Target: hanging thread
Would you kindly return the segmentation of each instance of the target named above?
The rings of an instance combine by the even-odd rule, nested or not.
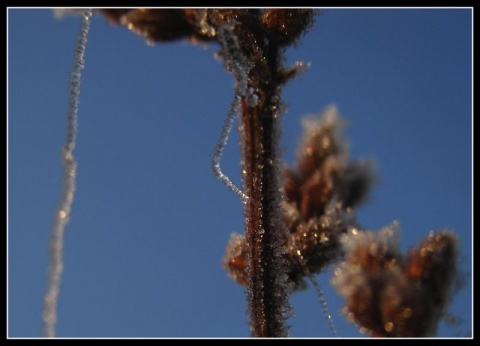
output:
[[[87,37],[90,27],[90,23],[92,15],[92,10],[88,9],[83,12],[82,21],[78,38],[76,44],[74,53],[72,70],[70,76],[70,96],[67,114],[67,126],[66,137],[61,154],[64,167],[64,171],[61,196],[59,205],[54,216],[54,222],[51,233],[48,278],[48,285],[44,300],[43,318],[44,324],[44,329],[43,333],[45,337],[55,337],[55,327],[57,319],[57,307],[61,281],[61,277],[64,265],[62,255],[63,252],[64,234],[65,227],[69,220],[76,186],[77,164],[73,155],[73,151],[75,147],[78,128],[78,111],[81,76],[81,71],[84,67],[84,59]]]

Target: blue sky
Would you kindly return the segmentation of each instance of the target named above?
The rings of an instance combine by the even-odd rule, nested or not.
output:
[[[86,50],[86,63],[81,86],[78,139],[75,154],[78,164],[77,190],[70,223],[66,227],[64,251],[65,266],[59,299],[57,333],[58,337],[249,337],[244,289],[229,278],[220,264],[231,232],[243,232],[242,207],[239,198],[213,177],[209,160],[233,96],[233,79],[213,56],[218,46],[195,46],[182,42],[150,46],[125,28],[113,27],[97,14],[93,17]],[[358,220],[366,229],[377,230],[398,219],[402,230],[402,250],[414,245],[432,230],[452,228],[460,239],[460,267],[466,277],[465,287],[454,297],[450,312],[463,320],[458,330],[441,323],[437,337],[465,336],[472,330],[472,11],[468,9],[326,9],[298,47],[286,50],[287,65],[299,60],[311,62],[311,67],[303,76],[287,85],[282,94],[289,111],[283,116],[282,145],[285,160],[292,164],[301,132],[300,119],[304,114],[317,114],[333,103],[348,122],[345,134],[350,145],[352,159],[373,157],[381,178],[373,188],[370,200],[358,209]],[[41,337],[43,296],[46,288],[49,237],[60,194],[63,170],[59,153],[64,140],[69,89],[68,82],[80,17],[66,17],[58,21],[49,9],[9,9],[8,14],[8,336],[13,337]],[[295,316],[289,320],[292,337],[331,337],[313,288],[292,295]],[[317,277],[322,286],[340,337],[364,337],[340,312],[344,302],[330,286],[331,270]],[[223,171],[240,184],[238,133],[233,131],[222,161]]]

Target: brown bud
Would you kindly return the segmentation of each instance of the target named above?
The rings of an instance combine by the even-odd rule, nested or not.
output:
[[[301,35],[312,25],[313,21],[314,11],[310,9],[284,9],[270,8],[265,10],[262,16],[262,21],[269,33],[269,38],[281,45],[285,46],[290,45],[298,40]]]

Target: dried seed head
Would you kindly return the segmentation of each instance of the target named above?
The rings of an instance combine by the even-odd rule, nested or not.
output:
[[[341,135],[344,124],[335,106],[329,106],[319,118],[308,117],[303,119],[304,134],[297,155],[296,170],[286,169],[284,173],[285,182],[284,187],[286,200],[296,205],[302,217],[306,220],[323,214],[326,206],[331,200],[337,200],[341,202],[344,208],[355,207],[365,200],[376,178],[374,160],[359,161],[350,163],[348,159],[348,145]]]
[[[356,228],[350,228],[348,233],[342,236],[341,242],[348,257],[348,262],[353,266],[359,266],[367,270],[373,271],[388,267],[394,262],[399,255],[398,250],[398,244],[400,233],[399,223],[395,221],[389,226],[385,227],[377,233],[370,231],[361,231]]]
[[[376,166],[374,159],[368,159],[366,160],[358,160],[360,161],[350,163],[348,167],[346,168],[342,177],[342,183],[340,184],[338,189],[340,197],[345,207],[355,207],[361,204],[366,200],[373,185],[377,180]]]
[[[443,317],[454,292],[458,272],[457,268],[458,264],[458,240],[456,236],[452,231],[446,230],[435,232],[431,232],[425,240],[423,240],[419,246],[409,251],[405,261],[404,273],[411,280],[421,284],[426,294],[431,305],[432,316],[430,325],[425,326],[425,333],[429,334],[435,331],[439,319]]]
[[[431,335],[435,330],[439,321],[444,315],[449,301],[456,272],[457,253],[456,249],[457,241],[453,233],[446,231],[434,232],[416,248],[410,250],[405,261],[398,250],[399,227],[397,222],[377,233],[352,229],[342,239],[345,251],[346,260],[335,270],[332,282],[338,293],[345,298],[347,315],[364,330],[373,336],[388,336],[417,337]]]
[[[288,277],[295,290],[306,288],[305,278],[308,272],[313,274],[321,272],[330,264],[343,256],[340,238],[350,228],[358,229],[354,210],[350,207],[358,205],[370,188],[374,175],[373,161],[367,161],[348,164],[348,147],[341,135],[344,123],[334,106],[328,108],[320,119],[307,118],[303,123],[305,132],[297,160],[297,170],[285,169],[284,174],[284,191],[286,199],[282,204],[282,218],[288,230],[281,245],[287,249],[283,256],[288,264]],[[226,267],[237,282],[242,281],[246,274],[238,273],[245,269],[243,256],[245,252],[237,249],[245,249],[244,239],[234,238],[228,247],[226,261],[230,267]]]
[[[127,13],[120,18],[120,23],[136,34],[141,36],[148,40],[155,41],[168,41],[186,38],[194,35],[194,28],[188,20],[183,10],[177,9],[136,9]]]
[[[300,174],[305,175],[311,175],[313,171],[321,167],[326,157],[335,156],[345,164],[348,158],[348,146],[345,140],[340,136],[345,126],[345,121],[341,118],[337,109],[335,106],[329,106],[322,114],[321,118],[313,117],[305,117],[301,120],[304,133],[297,156],[297,166]]]
[[[289,249],[291,258],[293,262],[291,272],[297,277],[304,272],[303,265],[312,273],[318,273],[325,269],[329,264],[337,260],[342,256],[342,250],[340,244],[340,238],[341,234],[345,233],[348,227],[354,223],[354,217],[351,212],[342,209],[340,204],[330,204],[326,209],[325,214],[319,217],[315,217],[308,220],[297,225],[294,229],[290,229],[291,232]],[[301,266],[294,260],[295,256],[300,256],[303,262]]]
[[[331,203],[326,209],[325,214],[320,217],[313,218],[306,222],[302,221],[296,209],[287,203],[283,204],[283,214],[291,233],[285,237],[281,247],[286,250],[281,253],[287,264],[287,281],[293,285],[293,290],[300,290],[307,287],[305,279],[308,273],[319,273],[331,263],[342,256],[342,250],[340,244],[340,235],[346,232],[347,228],[355,223],[355,218],[351,210],[344,210],[339,203]],[[223,259],[223,265],[231,278],[241,285],[246,285],[246,261],[247,245],[244,235],[232,234]],[[287,219],[292,220],[289,224]]]
[[[123,25],[136,34],[146,39],[148,43],[159,42],[167,42],[177,40],[188,39],[194,42],[198,41],[209,42],[214,38],[216,33],[214,28],[209,25],[207,18],[207,10],[203,9],[169,9],[147,8],[138,8],[136,9],[102,9],[101,12],[109,23],[115,25]]]

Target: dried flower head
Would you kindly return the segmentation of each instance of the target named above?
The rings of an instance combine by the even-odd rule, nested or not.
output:
[[[339,114],[335,106],[330,106],[323,113],[322,118],[304,118],[302,122],[304,129],[304,134],[297,155],[297,161],[295,169],[286,169],[284,174],[286,179],[284,187],[287,202],[294,203],[303,218],[307,221],[310,217],[322,215],[327,204],[332,200],[339,200],[344,207],[355,207],[365,200],[375,180],[375,168],[373,160],[358,161],[350,163],[349,158],[348,145],[341,135],[345,123]]]
[[[116,25],[121,25],[125,26],[134,33],[144,38],[149,42],[165,42],[184,39],[188,39],[194,41],[200,41],[209,42],[215,35],[215,30],[207,25],[207,10],[201,9],[169,9],[147,8],[139,8],[137,9],[101,9],[102,13],[109,23]]]
[[[434,334],[440,319],[444,316],[451,297],[453,284],[456,274],[457,252],[457,239],[452,232],[444,230],[430,233],[428,237],[421,242],[419,246],[410,250],[404,259],[398,248],[399,230],[398,221],[376,233],[352,228],[341,239],[346,255],[346,260],[335,270],[332,284],[346,301],[345,312],[351,321],[359,325],[361,330],[373,336],[421,337]]]
[[[374,181],[375,171],[372,161],[348,162],[348,146],[341,134],[344,124],[335,107],[330,106],[320,118],[303,118],[304,133],[297,156],[296,170],[285,169],[284,191],[286,199],[282,205],[282,218],[288,230],[284,240],[287,250],[284,254],[288,267],[289,280],[297,290],[306,287],[306,272],[319,273],[333,262],[341,258],[343,252],[340,242],[341,235],[347,232],[349,227],[358,227],[353,207],[363,201]],[[230,276],[240,284],[245,285],[245,258],[246,248],[245,239],[239,235],[233,235],[229,242],[223,263]]]

